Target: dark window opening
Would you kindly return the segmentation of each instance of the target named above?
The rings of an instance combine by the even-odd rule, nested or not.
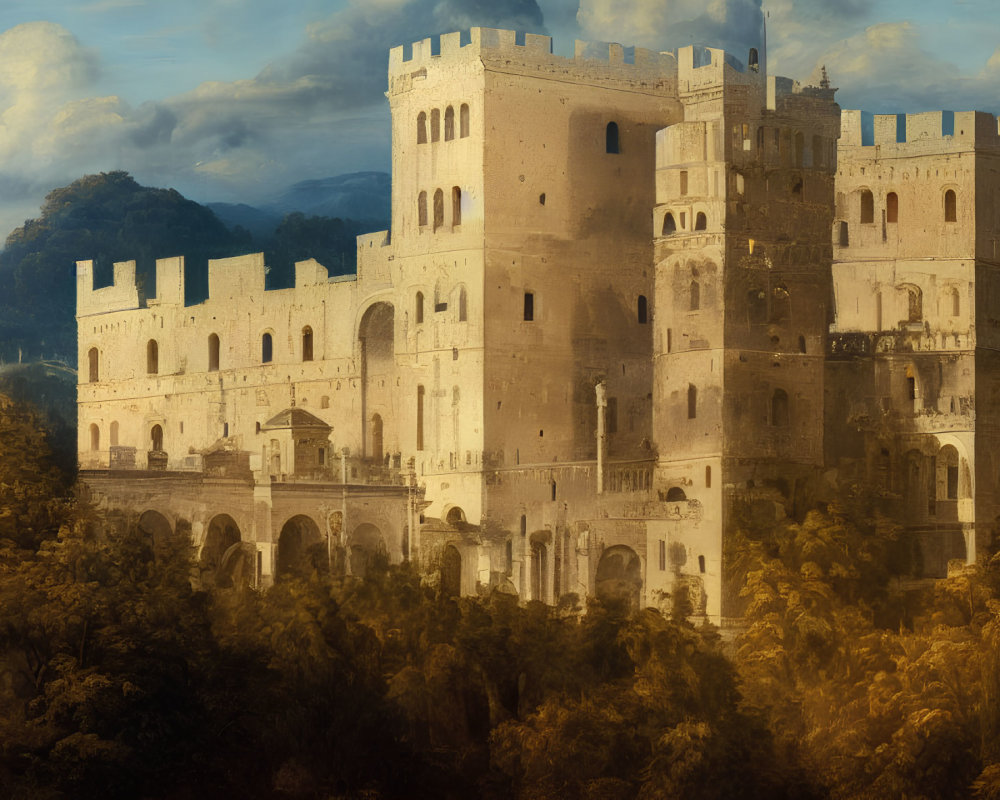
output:
[[[426,226],[428,222],[427,193],[425,191],[421,191],[418,196],[418,226]]]
[[[557,485],[556,481],[551,481],[551,500],[554,501],[557,499]]]
[[[710,465],[705,466],[705,488],[711,488],[712,476],[712,470]]]
[[[544,206],[546,201],[546,194],[542,192],[539,196],[539,203]]]
[[[804,335],[800,335],[798,338],[799,352],[803,354],[807,352],[806,341]]]
[[[675,220],[672,214],[668,212],[664,217],[662,227],[662,235],[667,236],[675,233],[677,229]]]
[[[667,346],[666,348],[668,353],[672,352],[672,329],[668,328],[667,331]]]
[[[534,298],[533,293],[529,292],[524,292],[523,317],[524,321],[533,321],[534,317]]]
[[[462,221],[462,193],[460,188],[456,186],[452,190],[452,226],[460,226]]]
[[[748,65],[751,70],[755,72],[759,71],[759,57],[757,48],[749,48]]]
[[[461,287],[459,294],[459,310],[458,317],[459,321],[467,321],[467,292],[465,287]]]
[[[229,436],[229,423],[225,421],[224,425],[223,436],[225,438]]]
[[[271,333],[265,333],[262,335],[261,358],[262,363],[269,363],[272,361],[273,353],[273,345]]]
[[[97,424],[92,423],[89,428],[90,432],[90,447],[91,451],[96,451],[100,449],[100,431]]]
[[[771,322],[778,322],[788,319],[790,315],[790,294],[785,284],[781,283],[772,288],[771,311]]]
[[[659,540],[659,571],[666,571],[666,542],[663,540]]]
[[[417,291],[415,298],[415,308],[414,312],[415,318],[415,324],[422,324],[424,320],[424,297],[422,292]]]
[[[460,111],[460,137],[465,138],[469,136],[470,126],[470,115],[469,106],[466,104],[462,104]]]
[[[520,518],[520,533],[522,537],[526,535],[527,524],[526,519],[526,515],[522,514]]]
[[[424,386],[418,384],[417,391],[416,426],[416,450],[421,451],[424,449],[424,401],[425,391]]]
[[[427,120],[425,112],[421,111],[418,116],[417,121],[417,144],[427,143]]]
[[[669,502],[677,502],[686,501],[686,495],[684,491],[681,487],[674,486],[669,488],[665,499]]]
[[[606,423],[605,427],[608,434],[612,434],[617,432],[617,397],[608,397],[606,403]]]
[[[208,343],[208,371],[218,371],[220,367],[220,338],[214,333],[209,336]]]
[[[147,343],[147,373],[153,375],[158,373],[158,343],[154,340],[149,340]]]
[[[313,333],[310,326],[306,326],[302,332],[302,361],[313,361]]]
[[[954,500],[958,498],[959,469],[957,465],[949,465],[947,468],[947,485],[946,489],[947,493],[947,499]]]
[[[439,109],[433,109],[431,113],[431,126],[430,137],[432,142],[437,142],[440,138],[440,113]]]
[[[91,348],[88,352],[89,378],[89,382],[99,382],[99,353],[97,348]]]
[[[433,200],[433,212],[434,216],[433,223],[433,230],[437,230],[444,225],[444,206],[443,191],[440,189],[436,189]]]
[[[944,200],[945,210],[945,222],[957,222],[957,199],[955,191],[949,189],[945,194]]]
[[[512,540],[508,539],[505,544],[505,571],[507,576],[512,575],[513,559],[513,549]]]
[[[693,384],[689,384],[687,396],[687,415],[689,419],[695,419],[697,415],[697,389]]]
[[[704,555],[699,555],[698,558],[699,569],[700,573],[706,573],[706,564]]]
[[[696,217],[695,230],[707,230],[707,218],[706,214],[702,212],[698,212]]]
[[[444,140],[449,141],[455,138],[454,123],[454,107],[448,106],[445,112],[444,125]]]
[[[151,443],[151,449],[155,451],[163,451],[163,431],[161,426],[157,424],[152,427],[150,435]]]
[[[860,223],[874,223],[874,200],[872,192],[868,190],[862,190],[860,198]]]
[[[886,223],[898,223],[898,197],[896,193],[891,192],[886,195]]]
[[[950,292],[952,304],[951,315],[955,317],[960,316],[960,295],[958,289],[952,288]]]
[[[916,384],[915,377],[911,376],[906,377],[907,382],[908,398],[911,400],[915,400],[917,396],[916,391]]]
[[[606,152],[610,154],[617,154],[620,152],[619,145],[619,131],[617,123],[612,121],[607,124],[606,131]]]
[[[839,244],[841,247],[845,247],[849,246],[849,232],[848,223],[842,220],[839,224]]]
[[[647,298],[643,295],[639,295],[637,301],[637,318],[639,324],[646,324],[648,321],[648,317]]]

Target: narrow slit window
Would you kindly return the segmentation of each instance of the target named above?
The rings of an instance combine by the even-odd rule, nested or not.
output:
[[[687,395],[687,413],[688,419],[695,419],[697,416],[697,389],[693,384],[689,384]]]
[[[423,293],[418,291],[415,297],[415,306],[414,310],[415,322],[417,324],[422,324],[424,320],[424,297]]]
[[[458,310],[458,317],[459,321],[467,321],[467,292],[464,286],[460,288]]]
[[[418,115],[417,122],[417,144],[423,144],[428,142],[427,134],[427,118],[425,112],[421,111]]]
[[[422,227],[427,225],[428,223],[427,192],[421,191],[418,196],[418,225]]]
[[[310,326],[305,326],[302,331],[302,361],[313,361],[313,332]]]
[[[454,110],[452,106],[448,106],[445,111],[444,126],[444,140],[449,141],[455,139],[454,121]]]
[[[620,153],[619,130],[617,123],[612,121],[607,124],[606,129],[606,152],[610,154],[616,154]]]
[[[440,113],[439,109],[433,109],[431,113],[431,125],[430,136],[431,142],[437,142],[440,138]]]
[[[643,295],[639,295],[637,302],[637,318],[639,324],[647,324],[648,320],[647,298]]]
[[[460,138],[467,138],[470,133],[470,112],[468,104],[462,104],[460,108]]]
[[[152,339],[147,342],[147,373],[151,375],[158,374],[158,342]]]
[[[433,200],[433,214],[434,212],[433,229],[436,231],[444,225],[444,198],[442,189],[436,189]]]
[[[532,292],[524,292],[523,317],[524,321],[533,321],[534,317],[534,296]]]
[[[91,348],[88,352],[89,382],[94,383],[99,381],[99,352],[97,348]]]
[[[662,227],[662,236],[668,236],[673,234],[676,232],[677,228],[675,220],[672,214],[668,212],[664,217]]]
[[[894,192],[889,192],[886,197],[886,223],[898,223],[898,195]]]
[[[262,335],[261,346],[261,363],[271,363],[273,356],[273,341],[270,333],[265,333]]]
[[[209,336],[208,343],[208,371],[218,371],[220,367],[220,341],[218,335],[213,333]]]
[[[949,189],[945,194],[944,198],[945,218],[946,222],[957,222],[957,197],[955,191]]]
[[[452,190],[452,224],[456,227],[461,225],[462,219],[462,192],[460,187],[455,186]]]
[[[100,430],[97,424],[92,423],[89,428],[90,434],[90,451],[98,451],[100,448]]]
[[[421,452],[424,448],[424,406],[425,390],[423,385],[418,385],[417,390],[416,427],[416,450]]]

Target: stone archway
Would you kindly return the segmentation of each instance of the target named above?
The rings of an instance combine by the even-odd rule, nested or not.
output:
[[[604,550],[598,563],[595,581],[595,595],[602,600],[626,600],[632,609],[638,609],[642,587],[642,577],[641,560],[633,549],[624,545],[615,545]]]
[[[306,578],[315,571],[327,571],[329,567],[325,541],[316,522],[306,515],[296,515],[287,520],[282,527],[278,539],[276,574],[276,580],[294,577]]]
[[[394,308],[390,303],[382,301],[372,304],[364,313],[359,324],[358,333],[362,382],[361,400],[363,457],[382,459],[382,452],[374,453],[376,445],[381,452],[387,445],[392,446],[395,440],[392,423],[398,413],[398,401],[395,388],[395,335]]]
[[[351,574],[360,577],[365,577],[373,567],[380,562],[388,563],[388,559],[386,542],[381,529],[370,523],[362,523],[356,527],[348,540],[347,555]]]
[[[167,518],[159,512],[154,510],[147,510],[140,515],[137,525],[141,537],[155,549],[163,547],[174,535],[173,528]]]
[[[199,567],[202,585],[206,587],[233,588],[250,582],[255,565],[246,563],[251,558],[244,545],[239,527],[232,517],[223,513],[213,517],[209,523],[199,558]]]

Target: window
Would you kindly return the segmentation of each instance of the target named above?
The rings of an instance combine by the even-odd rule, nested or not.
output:
[[[896,193],[891,192],[886,195],[886,223],[898,223],[898,197]]]
[[[666,544],[665,540],[659,540],[659,545],[658,552],[659,556],[658,560],[659,564],[659,571],[666,571]]]
[[[695,230],[706,230],[707,226],[707,218],[705,212],[698,212],[696,217]]]
[[[699,569],[700,573],[706,573],[706,563],[704,555],[699,555],[698,558]]]
[[[523,317],[524,321],[533,321],[534,317],[534,311],[533,292],[524,292],[524,298]]]
[[[526,535],[526,530],[527,526],[526,515],[522,514],[520,517],[520,533],[522,537]]]
[[[759,70],[759,57],[757,48],[750,48],[748,58],[748,66],[751,71],[758,72]]]
[[[270,333],[265,332],[262,336],[261,345],[261,363],[269,363],[272,361],[273,353],[273,348],[272,337]]]
[[[551,483],[551,500],[554,501],[557,499],[557,482],[553,480]]]
[[[415,322],[417,324],[422,324],[424,320],[424,297],[423,293],[418,291],[415,297],[415,306],[414,310]]]
[[[421,111],[418,116],[417,121],[417,143],[420,144],[427,143],[427,120],[425,112]]]
[[[688,170],[681,170],[679,174],[679,195],[684,196],[688,194]]]
[[[695,419],[697,415],[697,389],[693,384],[689,384],[687,395],[687,413],[688,419]]]
[[[799,352],[805,354],[807,351],[806,343],[806,339],[804,335],[799,335],[798,340]]]
[[[677,486],[669,488],[665,499],[669,502],[681,502],[686,501],[686,494],[682,488]]]
[[[922,293],[918,287],[910,287],[907,289],[908,301],[908,322],[917,323],[922,321]]]
[[[220,367],[220,341],[218,335],[212,333],[208,339],[208,371],[218,371]]]
[[[467,104],[462,104],[460,108],[460,137],[464,138],[468,137],[470,132],[469,107]]]
[[[848,223],[842,220],[839,224],[839,244],[841,247],[845,247],[849,246],[849,232]]]
[[[676,223],[672,214],[668,212],[664,217],[662,228],[662,236],[668,236],[676,232]]]
[[[452,225],[456,227],[461,225],[462,217],[462,193],[460,188],[456,186],[452,190]]]
[[[117,421],[113,421],[110,426],[110,441],[109,443],[111,447],[116,447],[119,443],[119,424]]]
[[[93,383],[99,381],[99,353],[97,348],[91,348],[88,352],[89,376],[89,382]]]
[[[872,192],[869,190],[862,190],[860,198],[860,223],[874,223],[874,201]]]
[[[449,141],[455,138],[454,123],[454,110],[452,106],[448,106],[445,112],[444,127],[444,140]]]
[[[957,200],[955,191],[949,189],[945,194],[944,199],[945,221],[948,222],[957,222]]]
[[[513,549],[512,540],[507,539],[505,545],[505,571],[507,576],[512,575],[513,557]]]
[[[416,450],[421,451],[424,449],[424,404],[425,390],[423,385],[418,385],[417,390],[416,427]]]
[[[467,321],[467,293],[466,288],[462,286],[459,293],[459,302],[458,317],[459,321]]]
[[[697,280],[693,280],[690,285],[689,308],[692,311],[700,309],[700,285]]]
[[[913,400],[917,400],[917,388],[915,375],[912,366],[908,366],[905,371],[905,375],[907,386],[908,399]]]
[[[440,188],[435,191],[433,202],[433,212],[434,216],[433,223],[433,228],[435,231],[444,225],[444,207],[443,192]]]
[[[777,427],[783,427],[788,425],[789,421],[789,402],[787,393],[782,389],[778,388],[773,392],[771,400],[771,425]]]
[[[881,290],[876,293],[876,330],[881,331],[883,327],[883,300]]]
[[[318,462],[319,466],[325,466],[326,462],[326,449],[321,446],[318,450]]]
[[[427,193],[425,191],[421,191],[418,196],[418,225],[422,227],[428,225]]]
[[[617,397],[608,397],[606,403],[606,433],[612,434],[617,432]]]
[[[153,426],[150,433],[151,449],[155,451],[163,451],[163,431],[161,426],[158,424]]]
[[[637,318],[639,324],[646,324],[648,321],[647,298],[643,295],[639,295],[637,302]]]
[[[302,331],[302,361],[313,361],[313,332],[310,326],[305,326]]]
[[[765,127],[758,127],[756,130],[756,143],[757,149],[760,154],[763,154],[765,139]]]
[[[949,292],[951,301],[951,316],[956,317],[960,316],[960,298],[959,289],[952,287]]]
[[[430,134],[431,142],[437,142],[440,138],[440,113],[439,109],[433,109],[431,113],[431,126]]]
[[[229,423],[224,421],[223,438],[228,438],[229,434]]]
[[[89,428],[90,436],[90,451],[98,451],[100,448],[100,431],[97,424],[92,423]]]
[[[959,469],[957,465],[947,465],[946,484],[947,499],[954,500],[958,500]]]
[[[619,145],[619,131],[617,123],[612,121],[607,124],[606,131],[606,152],[610,154],[617,154],[620,152]]]
[[[158,373],[158,345],[156,341],[152,339],[147,342],[147,373],[152,375]]]
[[[712,470],[710,465],[705,466],[705,488],[711,488],[712,476]]]
[[[666,349],[668,353],[672,352],[672,329],[668,328],[667,331],[667,344]]]

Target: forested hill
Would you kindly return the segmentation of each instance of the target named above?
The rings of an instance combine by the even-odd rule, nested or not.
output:
[[[354,238],[363,226],[347,220],[289,214],[277,226],[271,236],[255,238],[242,227],[229,228],[208,208],[186,198],[175,190],[140,186],[127,172],[118,171],[86,176],[47,194],[38,219],[28,220],[7,237],[5,249],[0,254],[0,362],[46,358],[76,362],[75,288],[75,261],[94,260],[97,286],[110,285],[114,261],[136,260],[137,279],[148,297],[155,294],[155,259],[185,255],[186,303],[200,303],[207,294],[207,260],[264,250],[269,268],[268,285],[275,288],[290,285],[294,260],[312,256],[331,268],[332,273],[353,271],[356,251]]]

